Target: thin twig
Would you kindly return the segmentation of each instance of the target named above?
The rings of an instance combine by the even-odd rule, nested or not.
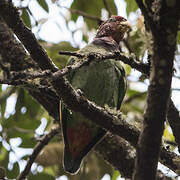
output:
[[[104,6],[107,11],[108,11],[109,15],[109,17],[111,17],[112,13],[108,5],[108,4],[107,0],[103,0]]]
[[[136,69],[142,73],[148,75],[150,70],[149,64],[142,63],[139,61],[135,61],[134,55],[132,55],[128,57],[124,55],[123,54],[118,52],[110,53],[106,55],[103,55],[99,53],[95,53],[83,54],[76,52],[62,51],[58,52],[62,55],[66,55],[75,56],[79,58],[83,58],[83,61],[81,61],[71,66],[67,66],[67,67],[55,73],[58,73],[60,77],[64,76],[66,74],[71,70],[75,70],[83,66],[88,64],[91,61],[95,59],[98,61],[101,61],[109,59],[116,59],[117,61],[121,61],[126,64],[130,65],[131,67]]]
[[[76,52],[64,51],[59,51],[59,54],[62,55],[75,56],[79,58],[83,58],[86,56],[81,53]]]
[[[28,5],[27,8],[26,8],[29,13],[35,22],[36,27],[38,24],[38,22],[34,16],[30,8],[29,7]]]
[[[16,87],[11,86],[9,87],[5,90],[6,91],[1,92],[0,99],[0,104],[9,97],[9,96],[15,92],[16,88]]]
[[[24,180],[28,175],[30,171],[31,167],[34,162],[36,158],[40,152],[44,147],[46,145],[47,145],[52,138],[59,133],[59,128],[54,128],[56,129],[52,129],[47,135],[45,135],[42,139],[35,147],[32,154],[30,156],[28,160],[25,168],[22,172],[17,179],[18,180]]]
[[[73,9],[65,7],[62,7],[70,11],[71,13],[78,14],[88,19],[90,19],[98,22],[98,24],[100,24],[104,21],[100,20],[102,19],[97,16],[91,15],[77,9]]]
[[[124,104],[125,104],[129,103],[135,99],[139,98],[147,94],[147,92],[141,92],[136,94],[132,96],[131,96],[125,100],[124,99]]]

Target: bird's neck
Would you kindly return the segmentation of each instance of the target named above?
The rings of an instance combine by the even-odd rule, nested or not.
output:
[[[108,50],[113,52],[115,51],[119,51],[119,46],[115,40],[110,36],[106,37],[95,37],[92,43],[96,45],[103,46],[103,47],[108,49]]]

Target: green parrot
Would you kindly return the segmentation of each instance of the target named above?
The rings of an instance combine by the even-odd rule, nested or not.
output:
[[[66,77],[73,87],[82,91],[83,95],[91,101],[102,107],[107,104],[111,108],[119,110],[126,91],[126,85],[125,72],[120,62],[113,59],[109,59],[99,62],[97,62],[95,58],[92,62],[87,65],[82,67],[76,71],[72,72],[68,75]],[[60,117],[62,128],[64,144],[64,155],[63,164],[65,171],[73,174],[77,173],[80,168],[81,163],[83,159],[88,153],[105,135],[106,131],[82,115],[78,112],[72,112],[65,107],[65,106],[61,104]],[[79,51],[79,53],[86,54],[93,52],[98,53],[105,55],[109,54],[111,52],[119,51],[119,43],[123,38],[125,33],[130,27],[128,21],[124,18],[120,16],[113,16],[109,19],[101,24],[93,41],[89,44]],[[71,57],[67,65],[71,65],[81,60],[75,57]]]

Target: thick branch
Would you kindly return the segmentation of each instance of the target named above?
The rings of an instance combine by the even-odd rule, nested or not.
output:
[[[156,32],[158,31],[156,19],[158,18],[154,18],[152,14],[151,9],[149,9],[149,5],[151,2],[151,0],[149,0],[148,7],[145,6],[143,2],[143,0],[135,0],[143,15],[144,15],[145,23],[146,30],[150,31],[149,30],[149,29],[153,32],[154,36],[158,37],[160,35]],[[150,27],[151,25],[151,29]]]
[[[20,79],[26,80],[30,79],[28,80],[39,78],[46,78],[51,75],[51,71],[47,70],[43,71],[35,71],[31,72],[30,70],[30,72],[26,71],[17,71],[19,72],[15,71],[11,71],[9,74],[10,78],[13,82],[14,79],[14,81]]]
[[[25,47],[29,52],[32,58],[37,60],[36,61],[41,65],[41,69],[45,70],[51,68],[51,70],[55,71],[59,69],[52,63],[52,62],[49,58],[44,50],[40,44],[39,44],[31,30],[26,27],[21,19],[20,20],[19,14],[17,10],[13,5],[11,1],[2,0],[1,2],[0,0],[0,14],[6,22],[10,28],[14,31],[16,35],[23,44]]]
[[[53,88],[48,86],[49,85],[43,85],[33,82],[29,81],[28,82],[26,78],[24,79],[20,78],[15,80],[9,79],[1,79],[0,77],[0,84],[6,84],[16,86],[20,86],[27,89],[27,90],[32,91],[35,93],[37,93],[39,96],[39,93],[47,95],[46,96],[46,98],[49,98],[55,101],[59,98],[56,94],[56,93]],[[5,94],[2,93],[2,99],[3,99],[7,96],[11,94],[6,94],[6,91]],[[3,97],[3,95],[5,95],[5,97]],[[1,101],[1,97],[0,95],[0,99]],[[44,105],[43,103],[42,105]]]
[[[133,180],[145,180],[143,179],[155,180],[156,178],[157,166],[161,144],[161,140],[163,133],[164,127],[164,123],[166,119],[166,115],[168,108],[173,68],[173,61],[175,52],[177,31],[178,27],[177,11],[171,12],[174,8],[169,8],[171,9],[167,9],[167,15],[161,14],[159,21],[156,26],[156,32],[154,32],[154,24],[149,23],[153,34],[154,40],[152,60],[152,69],[150,73],[150,85],[148,91],[147,104],[147,108],[144,115],[143,128],[140,135],[137,148],[137,154],[134,172]],[[169,13],[173,13],[174,16],[169,17]],[[173,7],[178,6],[177,0]],[[172,35],[171,43],[168,38]],[[168,32],[166,30],[168,24]],[[173,22],[171,25],[168,23]],[[161,26],[158,25],[161,24]]]
[[[145,17],[146,17],[150,16],[148,14],[148,12],[143,2],[143,0],[135,0],[142,13]]]
[[[23,71],[29,69],[29,68],[35,70],[35,71],[40,70],[36,63],[28,56],[21,43],[16,40],[18,39],[15,38],[13,33],[8,27],[2,19],[0,16],[0,53],[2,57],[2,61],[3,59],[7,65],[8,62],[10,68],[7,69],[7,71]],[[37,91],[32,88],[29,92],[49,113],[50,115],[56,119],[58,119],[58,111],[59,103],[55,93],[51,91],[46,91],[47,88],[43,89],[42,88]],[[45,79],[43,82],[43,87],[46,83],[46,86],[50,86],[50,85]],[[11,84],[13,82],[7,79],[7,83]],[[22,83],[22,79],[17,83]]]
[[[117,169],[120,171],[122,177],[131,178],[132,178],[132,176],[134,165],[136,153],[135,149],[126,141],[120,137],[109,133],[108,134],[105,139],[100,142],[96,147],[95,149],[98,154],[102,156],[103,156],[104,160],[105,160],[112,165]],[[170,178],[165,175],[160,171],[158,171],[157,180],[170,180],[173,178]],[[106,149],[106,151],[103,150]]]
[[[122,177],[131,178],[132,176],[134,164],[136,152],[134,148],[126,141],[120,137],[115,135],[113,137],[109,132],[105,139],[100,142],[96,147],[95,149],[98,154],[102,156],[104,160],[105,160],[112,165],[121,172],[121,175]],[[105,148],[108,151],[104,151]]]

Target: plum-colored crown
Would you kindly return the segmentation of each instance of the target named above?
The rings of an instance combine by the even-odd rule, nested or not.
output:
[[[124,17],[120,16],[111,16],[111,18],[114,18],[118,21],[127,21]]]
[[[128,25],[126,24],[127,20],[124,17],[120,16],[111,16],[108,20],[101,24],[98,30],[95,38],[102,38],[104,37],[115,40],[118,43],[123,39],[124,35],[128,28]]]

